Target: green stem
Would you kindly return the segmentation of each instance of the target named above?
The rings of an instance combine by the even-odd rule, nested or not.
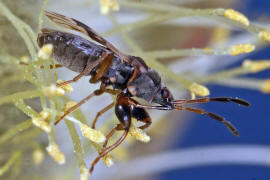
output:
[[[0,168],[0,176],[1,176],[8,171],[11,167],[21,156],[21,152],[14,152],[7,162]]]
[[[78,159],[79,166],[85,165],[85,163],[83,159],[83,153],[82,144],[80,140],[79,136],[73,123],[67,120],[65,120],[66,126],[67,126],[73,142],[74,150],[76,155],[77,161]]]
[[[17,100],[24,99],[31,99],[36,97],[43,96],[42,92],[41,92],[38,90],[30,90],[28,91],[18,92],[11,95],[6,96],[2,97],[0,97],[0,105],[7,103],[11,103]]]
[[[22,23],[17,17],[13,14],[12,13],[1,1],[0,4],[0,13],[6,17],[12,24],[16,29],[23,39],[24,40],[30,54],[33,60],[36,56],[36,51],[34,45],[32,41],[28,35],[24,30],[24,27],[27,29],[25,23],[23,25]]]
[[[3,134],[0,137],[0,144],[6,143],[5,142],[18,134],[23,131],[28,129],[33,126],[32,125],[31,119],[29,119],[25,121],[16,125],[16,126],[8,130]]]

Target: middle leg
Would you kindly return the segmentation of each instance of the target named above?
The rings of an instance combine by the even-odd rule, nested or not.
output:
[[[80,73],[71,80],[65,81],[56,85],[59,87],[60,87],[64,85],[72,83],[77,81],[82,77],[89,74],[93,69],[94,68],[99,64],[107,59],[108,57],[111,58],[111,55],[107,52],[103,52],[105,53],[102,53],[101,57],[97,59],[97,60],[87,67]]]

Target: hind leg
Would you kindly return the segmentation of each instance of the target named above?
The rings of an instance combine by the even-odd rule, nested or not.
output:
[[[126,98],[123,94],[119,94],[117,98],[117,100],[115,108],[115,113],[117,117],[121,124],[118,125],[110,131],[110,133],[106,136],[106,140],[104,144],[105,149],[104,147],[102,150],[96,158],[92,163],[89,172],[92,173],[96,164],[100,159],[113,150],[121,144],[124,140],[128,134],[131,123],[131,108],[127,96]],[[115,143],[108,147],[106,147],[108,140],[115,132],[117,130],[121,130],[123,129],[124,131],[122,135]]]
[[[132,117],[136,118],[138,122],[139,121],[140,121],[144,123],[145,124],[139,127],[139,128],[143,130],[144,129],[148,128],[151,124],[152,122],[150,117],[146,110],[142,108],[134,107],[132,110]]]

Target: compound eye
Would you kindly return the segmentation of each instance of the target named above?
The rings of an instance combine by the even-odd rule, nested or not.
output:
[[[164,88],[163,90],[162,88],[161,94],[163,99],[165,99],[169,97],[170,95],[170,93],[168,89]]]

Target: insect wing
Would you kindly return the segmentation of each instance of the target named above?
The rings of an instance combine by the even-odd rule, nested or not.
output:
[[[106,40],[90,27],[79,21],[72,18],[67,17],[54,12],[46,11],[45,10],[45,15],[57,24],[67,28],[73,30],[80,32],[88,36],[95,41],[103,45],[116,54],[124,61],[129,62],[129,56],[126,55],[121,52],[109,42]]]

